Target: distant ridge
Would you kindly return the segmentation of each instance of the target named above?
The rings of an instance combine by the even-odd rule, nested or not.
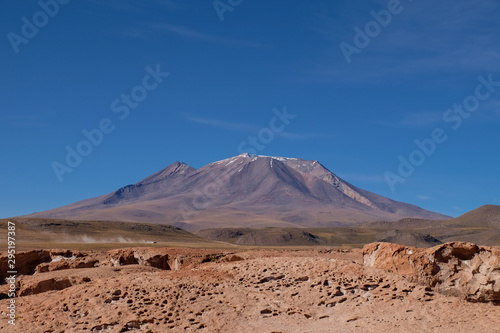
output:
[[[445,223],[447,225],[459,226],[470,227],[490,227],[500,229],[500,206],[494,205],[485,205],[473,210],[468,212],[456,218],[450,220]]]
[[[134,184],[125,186],[111,193],[98,197],[81,201],[67,206],[29,215],[33,217],[56,218],[79,220],[102,220],[169,224],[189,230],[229,227],[320,227],[345,226],[380,220],[390,221],[405,218],[434,219],[445,219],[449,217],[422,209],[416,206],[392,200],[357,187],[341,179],[317,161],[290,158],[244,154],[211,163],[197,170],[182,162],[176,162],[164,169]]]

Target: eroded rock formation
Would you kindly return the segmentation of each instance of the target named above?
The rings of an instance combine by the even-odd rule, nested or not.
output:
[[[373,267],[402,275],[409,280],[434,288],[438,292],[448,295],[462,297],[470,301],[481,302],[500,301],[500,250],[492,247],[481,247],[474,244],[461,242],[452,242],[426,249],[415,248],[389,243],[374,243],[366,245],[363,250],[364,262],[366,266]]]

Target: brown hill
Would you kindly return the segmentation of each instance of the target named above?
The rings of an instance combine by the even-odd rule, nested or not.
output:
[[[500,206],[494,205],[485,205],[476,209],[466,213],[456,218],[449,220],[443,224],[451,226],[474,227],[489,227],[497,229],[500,229]]]
[[[56,248],[72,246],[79,249],[114,248],[121,247],[125,244],[139,246],[184,246],[205,247],[222,246],[176,227],[165,225],[108,221],[75,221],[59,219],[35,218],[0,219],[0,231],[6,235],[8,230],[8,221],[15,222],[16,231],[19,236],[16,242],[16,250],[27,249]],[[5,238],[0,244],[7,246]]]
[[[381,234],[377,235],[377,240],[381,242],[400,244],[408,246],[419,247],[424,248],[442,244],[440,240],[430,235],[422,235],[416,232],[407,230],[403,231],[397,230],[389,230]]]
[[[500,206],[490,205],[485,205],[455,218],[443,221],[407,218],[395,221],[378,221],[363,224],[359,226],[368,230],[379,230],[380,234],[376,238],[377,241],[384,239],[388,233],[397,230],[407,233],[417,232],[420,236],[430,235],[444,242],[460,241],[465,242],[470,242],[483,245],[496,246],[500,245]],[[404,240],[400,238],[390,239],[391,242],[403,244],[407,245],[412,243],[409,239]]]
[[[342,226],[378,220],[395,220],[407,217],[430,219],[443,219],[447,217],[412,205],[392,200],[356,187],[338,177],[318,162],[294,158],[271,157],[244,154],[209,164],[197,170],[183,163],[177,162],[138,183],[126,186],[112,193],[51,210],[30,215],[32,217],[58,218],[76,220],[103,220],[171,224],[187,230],[242,226],[254,228],[263,227],[321,227]]]
[[[210,229],[198,231],[196,234],[201,237],[211,240],[227,242],[239,245],[256,246],[308,246],[323,245],[324,241],[318,236],[313,234],[302,228],[272,228],[254,229],[244,228],[240,229],[232,228],[227,228],[223,229]]]
[[[443,243],[440,240],[430,235],[422,234],[416,231],[408,230],[378,229],[374,229],[351,227],[332,227],[330,228],[261,228],[257,229],[243,228],[229,228],[199,230],[195,234],[208,240],[219,241],[240,245],[253,246],[266,246],[270,247],[281,246],[340,246],[359,247],[374,241],[395,243],[409,246],[430,247]]]

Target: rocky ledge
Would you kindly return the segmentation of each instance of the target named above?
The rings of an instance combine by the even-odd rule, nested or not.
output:
[[[373,267],[404,276],[407,280],[431,287],[436,291],[446,295],[462,297],[469,301],[476,302],[500,302],[500,250],[496,248],[479,246],[471,243],[457,242],[452,242],[426,249],[417,248],[388,243],[374,243],[366,245],[363,249],[364,266]]]

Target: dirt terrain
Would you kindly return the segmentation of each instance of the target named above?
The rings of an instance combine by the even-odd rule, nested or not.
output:
[[[364,249],[302,250],[252,250],[235,253],[228,250],[212,250],[165,248],[137,248],[106,251],[30,251],[17,255],[24,268],[16,283],[18,295],[16,326],[8,324],[6,315],[8,283],[0,286],[1,332],[220,332],[381,332],[500,332],[500,307],[494,302],[469,302],[462,295],[458,297],[440,293],[442,284],[427,284],[417,278],[421,263],[413,259],[427,257],[428,252],[391,244],[380,246],[369,244]],[[500,285],[497,249],[478,248],[467,258],[461,257],[463,244],[447,244],[444,248],[427,249],[446,262],[439,263],[443,273],[445,265],[457,263],[457,273],[471,274],[465,268],[471,260],[481,265],[480,271],[489,276],[492,290],[497,290]],[[394,271],[394,263],[388,259],[392,256],[397,257],[407,271]],[[410,255],[415,251],[419,252],[415,258]],[[471,287],[457,284],[457,288],[464,288]],[[446,278],[453,278],[452,273],[447,273]],[[0,262],[4,266],[5,253]],[[434,279],[442,278],[438,273]]]

